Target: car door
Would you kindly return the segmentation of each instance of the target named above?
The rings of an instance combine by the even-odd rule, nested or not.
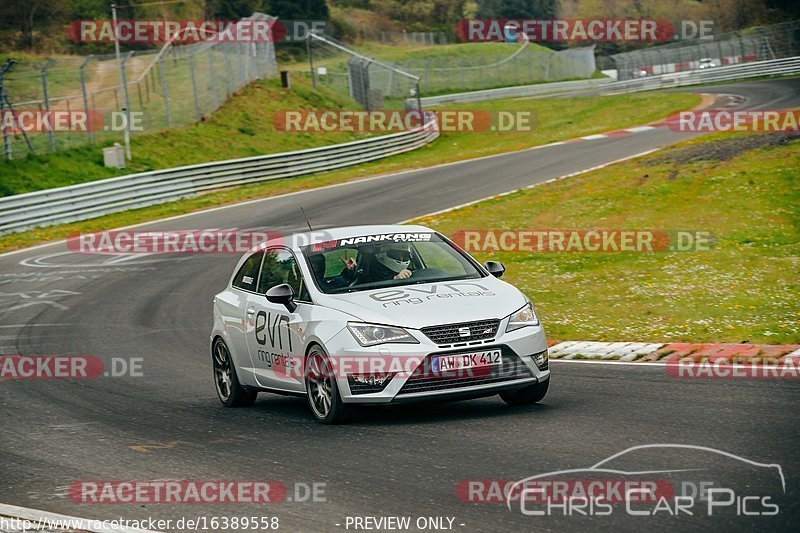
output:
[[[224,329],[227,334],[227,341],[237,368],[245,372],[240,378],[249,384],[254,384],[250,375],[253,370],[247,340],[247,329],[248,317],[246,313],[249,295],[256,292],[264,251],[258,251],[247,258],[237,272],[232,281],[230,289],[219,296],[215,301]]]
[[[246,314],[248,318],[246,335],[250,354],[256,377],[260,385],[264,387],[298,392],[303,390],[302,359],[304,354],[303,333],[310,314],[310,300],[303,277],[293,253],[285,248],[272,248],[266,250],[262,264],[256,293],[248,295]],[[265,295],[269,288],[286,282],[294,289],[297,308],[290,313],[284,305],[269,302]]]

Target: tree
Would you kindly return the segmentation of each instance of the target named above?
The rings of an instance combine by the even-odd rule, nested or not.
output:
[[[535,18],[542,19],[555,18],[557,11],[557,0],[478,0],[478,17],[483,18]]]
[[[269,0],[269,6],[266,13],[284,20],[328,20],[329,16],[328,6],[324,0]]]
[[[269,13],[266,0],[207,0],[205,9],[206,17],[210,19],[237,20],[251,15],[255,12]]]

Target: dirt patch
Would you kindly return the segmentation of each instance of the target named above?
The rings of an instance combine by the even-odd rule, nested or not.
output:
[[[675,149],[647,161],[647,165],[668,164],[681,164],[698,161],[726,161],[746,152],[769,146],[781,146],[800,139],[800,132],[792,131],[747,136],[721,140],[683,148]]]

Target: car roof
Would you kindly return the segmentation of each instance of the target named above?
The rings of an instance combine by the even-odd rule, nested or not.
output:
[[[252,247],[248,253],[271,246],[283,246],[296,251],[314,242],[322,242],[346,238],[380,234],[403,233],[431,233],[435,230],[419,225],[403,225],[399,224],[385,225],[365,225],[328,228],[291,234],[273,238],[266,242]]]

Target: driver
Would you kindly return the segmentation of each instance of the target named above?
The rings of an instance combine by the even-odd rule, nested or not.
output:
[[[412,277],[412,271],[408,269],[411,261],[411,249],[409,244],[393,243],[381,246],[376,253],[368,277],[359,268],[356,259],[349,257],[347,250],[341,260],[345,267],[339,275],[327,281],[330,286],[336,288],[349,286],[358,276],[360,283],[367,283],[384,281],[393,279],[398,281]]]
[[[400,243],[384,244],[375,255],[377,263],[373,265],[371,275],[373,281],[379,281],[391,279],[398,280],[406,279],[412,276],[412,272],[408,269],[411,259],[411,250],[410,245]]]

